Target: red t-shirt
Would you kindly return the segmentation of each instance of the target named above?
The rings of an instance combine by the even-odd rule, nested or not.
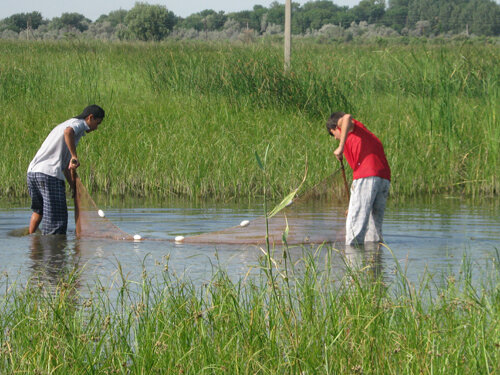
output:
[[[376,176],[389,180],[391,176],[390,168],[387,161],[381,141],[360,122],[352,118],[354,129],[347,136],[344,148],[344,155],[347,161],[353,170],[353,180],[367,177]]]

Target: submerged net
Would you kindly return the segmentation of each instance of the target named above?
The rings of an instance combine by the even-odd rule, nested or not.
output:
[[[278,245],[283,244],[283,235],[286,231],[286,243],[291,244],[305,244],[332,243],[343,240],[345,233],[345,223],[344,214],[347,197],[340,176],[339,170],[308,190],[301,196],[295,198],[293,202],[267,221],[263,216],[235,226],[218,231],[168,239],[153,239],[147,238],[147,240],[172,241],[196,244],[253,244],[262,245],[266,243],[266,231],[269,235],[270,244]],[[76,181],[75,208],[76,230],[77,236],[82,237],[108,238],[118,240],[134,240],[133,236],[123,231],[106,218],[99,215],[97,206],[77,176]]]
[[[105,238],[117,240],[134,240],[133,236],[125,232],[115,225],[108,219],[99,215],[99,210],[78,176],[75,176],[75,212],[76,234],[78,237],[97,238]]]
[[[281,245],[285,240],[287,244],[308,244],[331,243],[342,241],[345,236],[345,221],[344,217],[346,197],[338,172],[336,172],[317,185],[309,189],[301,196],[297,197],[287,206],[276,215],[268,219],[267,225],[265,216],[259,217],[250,221],[243,226],[239,225],[218,231],[185,237],[182,242],[188,243],[239,244],[257,244],[262,245],[266,243],[266,227],[270,244]]]

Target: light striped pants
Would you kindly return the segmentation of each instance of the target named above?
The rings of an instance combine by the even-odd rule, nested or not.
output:
[[[366,242],[383,242],[382,231],[382,225],[387,199],[389,193],[390,181],[379,177],[367,177],[354,180],[351,187],[351,193],[348,214],[346,224],[346,245],[360,245]]]

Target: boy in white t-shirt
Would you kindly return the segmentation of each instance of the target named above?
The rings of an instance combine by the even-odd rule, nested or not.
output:
[[[35,232],[43,219],[42,234],[66,234],[68,217],[64,180],[67,179],[73,189],[74,183],[70,172],[77,169],[80,164],[76,151],[77,144],[82,136],[89,132],[97,130],[105,115],[104,109],[96,105],[92,105],[85,108],[81,114],[58,125],[51,131],[34,157],[29,166],[27,174],[27,183],[32,202],[31,207],[33,211],[30,222],[29,229],[30,234]]]

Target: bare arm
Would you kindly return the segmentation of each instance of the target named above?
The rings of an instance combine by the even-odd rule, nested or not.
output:
[[[354,127],[354,126],[352,122],[352,116],[349,114],[345,114],[339,121],[338,127],[340,128],[340,133],[341,131],[339,145],[335,151],[334,150],[334,155],[336,156],[338,160],[342,160],[343,156],[344,148],[346,140],[348,133],[352,131]]]
[[[64,131],[64,139],[67,146],[71,154],[71,159],[70,163],[68,167],[70,169],[76,169],[80,165],[77,154],[76,149],[75,138],[75,134],[73,128],[69,127],[67,127]]]
[[[63,172],[71,188],[73,197],[74,197],[75,193],[75,178],[76,170],[80,165],[76,151],[75,134],[73,128],[67,127],[64,131],[64,139],[67,146],[71,154],[71,159],[69,164],[67,168],[63,168]]]

